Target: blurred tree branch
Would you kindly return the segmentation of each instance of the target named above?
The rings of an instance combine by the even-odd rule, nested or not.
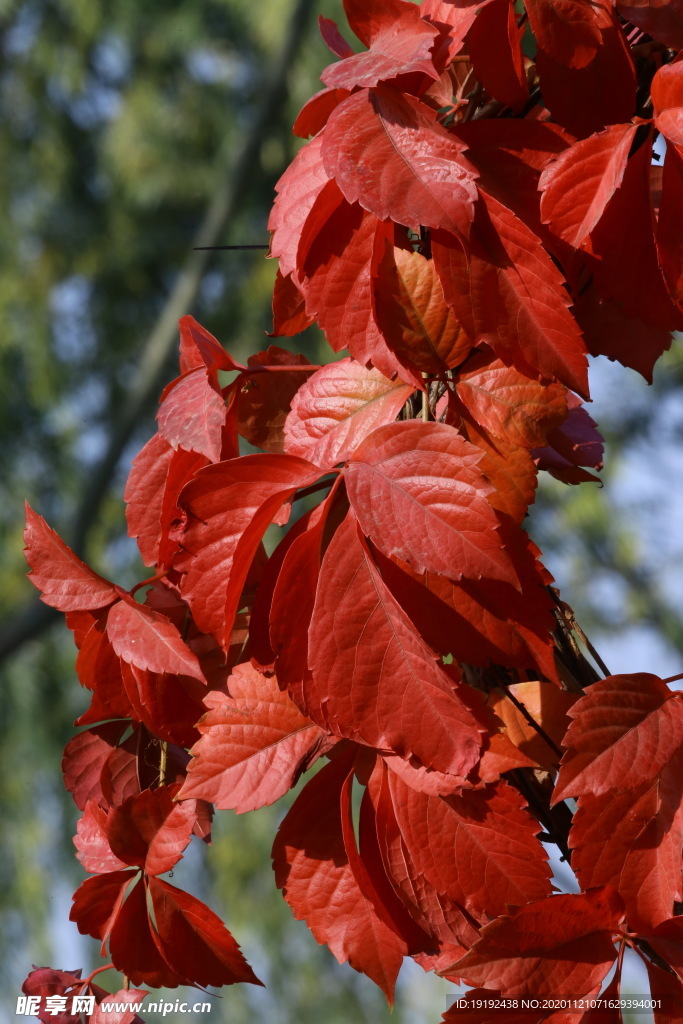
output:
[[[66,534],[70,544],[82,556],[86,555],[90,535],[108,487],[122,454],[138,423],[153,403],[161,386],[166,361],[177,341],[177,321],[193,304],[211,254],[207,252],[190,251],[164,306],[144,344],[135,382],[123,407],[118,414],[103,457],[86,482],[71,525]],[[268,125],[275,119],[287,96],[287,78],[307,30],[315,0],[297,0],[282,46],[265,78],[260,98],[240,149],[221,175],[216,189],[191,246],[212,246],[219,241],[226,227],[239,211],[243,194],[247,191],[253,166]],[[0,662],[57,620],[59,616],[36,597],[0,628]]]

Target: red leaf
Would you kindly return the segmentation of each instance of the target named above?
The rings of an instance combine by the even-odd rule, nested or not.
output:
[[[275,656],[275,669],[280,687],[289,688],[290,696],[303,708],[300,691],[301,682],[308,672],[308,631],[313,610],[321,562],[325,531],[330,529],[328,521],[332,513],[336,518],[335,492],[313,511],[303,534],[296,538],[285,555],[273,594],[269,619],[270,643]]]
[[[651,998],[655,1000],[654,1017],[655,1024],[681,1024],[682,1019],[680,1009],[683,1004],[683,985],[677,977],[649,962],[646,963],[649,978]]]
[[[657,224],[656,235],[657,246],[661,268],[672,299],[679,307],[683,306],[683,242],[680,231],[677,227],[679,212],[683,207],[683,154],[674,146],[668,146],[663,170],[662,195]]]
[[[111,959],[117,969],[135,984],[146,984],[153,988],[164,987],[173,988],[193,982],[185,972],[179,973],[172,969],[157,946],[157,937],[150,920],[147,904],[147,887],[142,877],[129,894],[112,927],[109,946]]]
[[[607,887],[578,895],[555,895],[530,903],[496,919],[483,928],[480,939],[469,953],[452,968],[469,984],[481,985],[510,997],[580,997],[588,993],[605,978],[617,956],[611,937],[623,918],[623,908],[619,896]]]
[[[22,984],[22,991],[27,994],[48,995],[65,992],[76,986],[83,987],[82,973],[81,969],[71,972],[46,967],[34,968]]]
[[[31,570],[29,577],[36,588],[41,591],[41,601],[61,611],[93,610],[107,606],[117,599],[120,593],[118,588],[94,572],[74,554],[71,550],[37,513],[26,503],[25,556]]]
[[[204,904],[192,896],[157,878],[153,878],[148,882],[157,929],[156,941],[161,954],[173,969],[197,986],[221,986],[242,982],[262,985],[244,958],[236,941],[217,916]]]
[[[460,364],[471,351],[471,342],[456,319],[453,311],[445,302],[442,288],[435,270],[434,263],[418,253],[386,244],[384,255],[379,265],[374,295],[376,319],[387,343],[403,364],[418,372],[437,373]]]
[[[629,121],[635,112],[636,86],[635,71],[628,44],[610,4],[577,0],[530,0],[527,6],[531,28],[539,45],[536,61],[545,105],[549,107],[555,120],[577,135],[588,135],[607,125]]]
[[[308,377],[295,396],[285,424],[285,449],[290,454],[305,458],[325,470],[345,460],[371,431],[394,420],[415,388],[399,379],[390,380],[374,368],[368,369],[351,359],[347,358],[327,365]]]
[[[385,993],[389,1004],[393,1005],[394,984],[404,956],[409,951],[410,946],[391,914],[383,904],[373,877],[360,854],[354,831],[352,801],[353,773],[346,776],[342,787],[340,804],[343,845],[356,883],[367,902],[364,907],[368,921],[366,934],[375,940],[370,945],[368,960],[372,970],[371,974]],[[409,937],[413,939],[417,932],[422,948],[425,941],[429,944],[429,938],[419,931],[401,906],[382,870],[381,876],[386,882],[385,891],[391,900],[391,908],[403,911],[399,919],[401,925],[407,928]],[[381,927],[377,927],[378,917]]]
[[[514,3],[509,0],[494,0],[480,9],[469,34],[469,45],[470,55],[477,77],[491,96],[515,110],[520,110],[529,100],[529,92],[524,65],[524,60],[520,43],[522,32],[518,27]]]
[[[389,771],[394,773],[409,787],[417,792],[430,796],[446,796],[461,792],[464,788],[468,788],[472,785],[468,780],[451,775],[404,760],[397,755],[382,753],[382,758]]]
[[[490,663],[529,667],[537,662],[539,650],[547,649],[546,659],[552,661],[553,602],[545,588],[549,578],[536,559],[533,545],[527,540],[529,550],[516,550],[516,563],[522,585],[522,599],[511,585],[490,581],[468,581],[454,583],[442,576],[430,573],[420,576],[413,574],[405,564],[398,565],[376,553],[376,557],[383,579],[425,641],[442,655],[452,654],[457,661],[484,666]]]
[[[202,469],[183,491],[180,500],[191,516],[183,541],[184,552],[176,561],[177,568],[185,574],[181,583],[182,596],[190,605],[195,622],[200,629],[211,634],[227,649],[240,597],[251,563],[266,530],[282,505],[298,487],[304,487],[318,480],[321,471],[305,461],[291,456],[262,454],[244,457]]]
[[[504,362],[514,364],[524,374],[556,378],[585,396],[588,392],[586,351],[579,328],[569,310],[569,299],[563,278],[542,246],[539,238],[509,210],[489,196],[479,204],[468,253],[455,238],[442,232],[433,234],[432,250],[447,302],[451,304],[473,341],[486,341]]]
[[[244,369],[243,365],[236,362],[216,339],[190,315],[185,315],[179,319],[178,323],[180,334],[180,370],[183,375],[192,369],[204,367],[211,372],[219,370],[235,371]]]
[[[436,121],[436,112],[418,100],[388,88],[356,92],[336,108],[329,120],[323,136],[322,151],[326,172],[335,179],[349,203],[357,202],[380,220],[390,219],[419,232],[421,225],[445,229],[458,236],[467,237],[474,214],[476,172],[463,156],[464,146]]]
[[[360,41],[368,47],[372,46],[378,38],[382,36],[394,26],[396,22],[403,22],[403,29],[406,33],[410,33],[416,25],[415,11],[408,11],[408,4],[403,0],[343,0],[344,10],[349,26]]]
[[[480,923],[505,912],[507,904],[524,904],[550,894],[549,871],[546,854],[536,836],[542,827],[526,811],[523,799],[516,790],[503,780],[483,790],[463,791],[459,795],[433,796],[420,793],[406,785],[393,771],[387,777],[396,820],[415,875],[425,880],[445,903],[450,902],[464,908]]]
[[[67,612],[64,617],[66,626],[72,631],[76,646],[80,650],[84,642],[86,637],[95,623],[106,620],[106,613],[100,609],[93,611],[83,610]]]
[[[545,170],[541,176],[539,186],[542,192],[541,211],[543,222],[549,225],[552,231],[576,249],[582,244],[598,223],[615,191],[621,186],[637,127],[629,124],[613,125],[597,134],[577,143],[559,155]]]
[[[448,408],[445,421],[456,427],[465,438],[482,452],[479,469],[495,489],[488,499],[493,508],[509,517],[517,524],[521,524],[527,513],[529,506],[534,502],[537,483],[537,470],[530,451],[486,431],[470,414],[454,392],[448,395]]]
[[[123,903],[124,896],[128,887],[137,874],[136,870],[121,870],[93,876],[81,884],[74,894],[69,920],[74,921],[80,932],[102,940],[103,945],[107,940]]]
[[[352,206],[345,201],[334,184],[339,196],[339,204],[307,251],[303,270],[306,276],[302,287],[306,295],[307,312],[316,317],[332,348],[337,351],[347,348],[353,357],[362,364],[372,363],[384,376],[391,377],[398,373],[404,378],[410,376],[387,346],[372,313],[373,303],[373,284],[377,264],[383,250],[384,240],[393,238],[393,225],[382,223],[356,205]]]
[[[108,994],[96,985],[81,978],[82,971],[69,972],[46,968],[37,968],[30,972],[22,986],[22,991],[27,994],[39,997],[41,1005],[37,1012],[37,1018],[44,1024],[82,1024],[82,1014],[69,1012],[73,997],[92,994],[99,1003]],[[56,996],[66,997],[64,1004],[66,1008],[61,1011],[47,1002],[47,998]],[[139,1017],[132,1018],[128,1017],[122,1024],[144,1024]],[[89,1020],[95,1020],[96,1008]],[[117,1016],[112,1024],[118,1024],[120,1018]],[[141,992],[143,997],[148,992]]]
[[[88,872],[101,874],[111,872],[118,872],[128,867],[130,862],[120,859],[112,852],[107,834],[107,812],[99,807],[93,799],[87,804],[84,812],[77,824],[77,833],[73,840],[77,850],[77,858]]]
[[[550,56],[568,67],[581,68],[586,66],[595,56],[602,44],[601,28],[598,14],[588,0],[548,0],[529,0],[527,8],[535,37],[540,48]]]
[[[89,1018],[89,1024],[135,1024],[142,1021],[137,1015],[135,1009],[125,1010],[119,1008],[126,1003],[139,1004],[149,994],[147,990],[141,989],[128,989],[120,990],[112,995],[108,995],[96,1006],[94,1011]],[[113,1007],[117,1007],[116,1011]]]
[[[134,717],[145,724],[150,732],[161,740],[186,747],[190,746],[199,738],[195,725],[205,710],[202,699],[206,692],[206,683],[185,675],[151,672],[123,663],[122,676],[124,685],[134,711]]]
[[[683,917],[678,915],[657,926],[648,936],[648,942],[652,947],[675,971],[679,978],[683,981],[683,948],[682,944],[683,936]]]
[[[305,920],[317,941],[327,945],[340,963],[348,961],[353,968],[366,974],[380,986],[391,1003],[395,981],[406,949],[405,944],[380,916],[372,902],[364,895],[349,859],[344,840],[342,815],[351,811],[346,800],[342,805],[342,790],[352,770],[353,749],[347,756],[339,756],[308,782],[280,826],[273,847],[273,860],[276,882],[296,918]]]
[[[331,113],[349,94],[348,89],[333,89],[325,88],[317,93],[303,106],[296,119],[292,128],[293,133],[302,138],[307,138],[318,133],[325,125]],[[329,19],[320,18],[319,21],[328,21]],[[354,52],[349,47],[349,56]]]
[[[489,737],[489,742],[476,772],[478,779],[485,784],[495,783],[499,781],[504,773],[519,768],[537,768],[538,764],[524,754],[510,741],[504,732],[495,732]]]
[[[490,0],[457,0],[457,4],[450,0],[423,0],[420,7],[420,13],[422,18],[440,28],[445,36],[444,41],[447,47],[448,59],[452,60],[461,49],[465,38],[480,11]]]
[[[126,516],[129,536],[137,539],[139,549],[145,565],[151,566],[157,564],[161,529],[161,512],[165,488],[171,462],[174,452],[170,444],[160,433],[156,433],[144,446],[133,461],[124,492],[124,499],[127,503]]]
[[[351,27],[361,40],[369,46],[369,50],[358,54],[339,54],[345,59],[324,69],[321,78],[327,86],[351,89],[358,87],[372,87],[381,82],[412,74],[424,75],[437,80],[443,68],[443,62],[435,66],[434,46],[438,38],[438,31],[421,18],[419,8],[402,0],[366,0],[362,4],[357,0],[345,0],[345,7]]]
[[[475,988],[465,992],[462,996],[458,995],[457,1000],[443,1016],[443,1024],[499,1024],[502,1011],[496,1007],[505,1005],[499,992],[495,992],[487,989]],[[532,1016],[528,1009],[512,1010],[505,1010],[505,1024],[542,1024],[548,1017],[540,1010]],[[573,1024],[580,1024],[577,1020]]]
[[[324,168],[321,153],[322,136],[318,136],[301,148],[276,185],[277,194],[268,222],[268,228],[272,233],[270,255],[279,258],[279,269],[282,275],[287,276],[297,269],[297,255],[301,234],[305,223],[317,199],[330,180]]]
[[[679,695],[671,693],[659,677],[645,673],[612,676],[594,683],[587,694],[576,703],[570,712],[572,721],[563,744],[569,749],[564,757],[553,797],[554,804],[568,796],[601,795],[613,791],[634,790],[656,777],[683,743],[683,709]]]
[[[577,699],[576,695],[559,689],[551,683],[534,680],[510,685],[504,690],[494,690],[489,696],[488,705],[505,724],[505,734],[515,746],[549,771],[556,770],[560,755],[543,737],[548,737],[559,748],[568,726],[568,712]],[[518,708],[517,703],[522,705],[541,730],[536,730]],[[507,694],[515,698],[516,703]]]
[[[179,447],[205,455],[212,462],[218,462],[221,457],[223,427],[226,421],[226,405],[219,388],[206,368],[199,367],[184,374],[165,392],[157,416],[160,433],[175,450]]]
[[[159,776],[160,745],[157,737],[150,735],[143,725],[134,725],[131,733],[126,740],[113,750],[103,768],[101,777],[102,803],[104,807],[122,804],[128,798],[138,796],[142,790],[158,784]],[[167,750],[166,781],[171,783],[183,778],[185,773],[185,765],[190,758],[184,751],[169,744]]]
[[[163,494],[159,525],[159,548],[157,558],[157,565],[170,567],[181,540],[185,519],[185,515],[179,506],[179,495],[184,486],[192,479],[198,471],[209,463],[205,456],[195,452],[187,452],[180,449],[173,453]],[[184,621],[185,609],[183,608],[181,622]],[[224,453],[226,447],[224,431]]]
[[[406,759],[415,755],[421,763],[463,777],[478,760],[483,729],[458,697],[456,685],[445,674],[383,583],[358,533],[355,517],[350,513],[331,541],[323,561],[310,630],[309,662],[313,676],[304,683],[305,710],[322,728],[377,748],[388,748]]]
[[[344,821],[345,847],[354,870],[363,890],[387,923],[405,940],[408,954],[422,963],[422,957],[438,955],[440,943],[416,923],[386,872],[379,841],[377,817],[370,788],[366,788],[360,804],[358,833],[359,843],[355,843],[355,837],[346,838],[351,831],[352,817],[347,811]],[[344,798],[351,796],[350,779],[345,786]],[[398,761],[408,769],[408,763],[392,756],[387,760]],[[372,775],[378,770],[375,763]]]
[[[549,431],[560,425],[567,415],[566,389],[557,383],[543,385],[525,376],[484,351],[476,353],[463,367],[457,379],[456,389],[458,396],[477,423],[495,436],[515,445],[530,449],[543,445]]]
[[[655,113],[655,125],[668,140],[676,146],[683,146],[683,66],[678,60],[673,63],[660,67],[652,80],[651,95]]]
[[[143,787],[138,778],[138,758],[135,750],[130,750],[132,744],[128,743],[114,749],[104,768],[101,778],[101,805],[107,808],[139,793]],[[138,725],[132,735],[135,741],[140,727]]]
[[[624,792],[610,792],[600,796],[582,796],[574,819],[568,842],[573,849],[572,866],[583,889],[610,883],[624,899],[630,930],[646,933],[674,914],[674,901],[682,899],[681,872],[683,865],[683,750],[679,749],[661,771],[642,785]]]
[[[103,800],[100,776],[107,760],[117,745],[126,728],[126,723],[110,722],[96,728],[83,731],[72,738],[65,748],[62,766],[65,788],[72,793],[76,806],[83,811],[90,799],[100,804]]]
[[[285,336],[290,337],[300,333],[310,326],[314,319],[305,312],[305,299],[303,294],[294,279],[294,274],[283,275],[278,268],[275,281],[272,301],[273,315],[273,328],[269,336]]]
[[[565,422],[548,434],[546,446],[534,450],[533,455],[539,469],[545,469],[558,479],[570,484],[599,479],[591,473],[579,468],[583,466],[598,470],[602,469],[604,449],[602,436],[597,430],[597,426],[576,396],[569,393],[568,398],[569,412]]]
[[[111,608],[107,617],[107,635],[116,654],[124,661],[141,669],[159,673],[185,674],[203,681],[204,679],[198,659],[186,645],[174,624],[166,617],[126,596]]]
[[[179,786],[162,786],[155,790],[146,790],[111,810],[106,820],[106,832],[113,853],[125,863],[142,867],[147,875],[156,875],[171,870],[180,859],[191,838],[196,815],[196,809],[194,800],[176,802]]]
[[[347,491],[363,532],[388,556],[397,555],[419,572],[434,571],[455,580],[463,577],[497,579],[517,585],[516,571],[497,533],[498,520],[487,499],[492,489],[478,468],[481,455],[451,427],[441,424],[406,421],[377,428],[356,450],[345,472]]]
[[[95,620],[81,642],[76,664],[76,668],[80,682],[84,686],[95,691],[101,702],[108,705],[112,713],[102,718],[127,718],[130,707],[123,691],[121,680],[121,663],[112,648],[106,633],[106,614]]]
[[[367,796],[374,806],[378,846],[386,872],[397,894],[415,921],[442,947],[451,947],[453,955],[460,956],[464,948],[469,948],[477,938],[476,923],[452,900],[437,891],[417,869],[396,818],[396,810],[390,788],[390,773],[382,761],[378,761],[368,783]]]
[[[617,302],[601,298],[596,287],[592,285],[576,301],[576,317],[584,332],[588,349],[592,355],[606,355],[609,359],[616,360],[640,373],[648,383],[652,383],[654,365],[663,353],[670,348],[672,340],[670,329],[655,326],[642,319],[627,314]]]
[[[600,293],[605,297],[617,300],[628,315],[640,318],[651,324],[671,329],[683,326],[683,319],[669,296],[659,265],[654,234],[654,219],[650,190],[651,145],[646,141],[629,160],[621,188],[617,190],[591,237],[592,249],[595,259],[591,264]]]
[[[566,150],[574,140],[559,125],[528,119],[483,119],[458,125],[454,130],[460,140],[468,147],[467,156],[480,173],[479,187],[514,213],[532,230],[540,236],[543,230],[540,219],[538,183],[540,174],[550,160]]]
[[[129,536],[136,538],[145,565],[153,566],[167,561],[177,546],[170,538],[174,523],[181,514],[177,506],[177,499],[180,489],[197,470],[207,464],[207,458],[199,453],[173,449],[169,442],[158,432],[147,442],[133,462],[123,497],[127,503],[126,514]]]
[[[669,47],[676,49],[683,49],[683,6],[680,0],[617,0],[616,5],[617,9],[622,16],[658,41]]]
[[[269,671],[273,669],[276,656],[270,643],[270,625],[273,596],[280,577],[284,560],[295,540],[308,530],[312,516],[317,514],[324,502],[309,513],[305,513],[292,525],[273,552],[266,565],[255,595],[250,615],[248,632],[250,660],[253,665],[263,671]],[[220,685],[212,688],[223,690],[224,686]],[[236,666],[242,659],[238,658],[235,663]]]
[[[239,433],[254,446],[273,453],[283,452],[285,421],[291,402],[300,387],[311,373],[298,370],[291,373],[278,371],[254,373],[253,377],[246,376],[239,395]],[[303,367],[311,364],[306,356],[271,345],[267,350],[248,357],[248,368],[270,365]]]
[[[530,1006],[517,1010],[504,1010],[505,1024],[624,1024],[619,1005],[619,975],[617,973],[606,989],[596,986],[582,998],[584,1007],[593,1005],[593,1009],[580,1010],[543,1009],[545,1001],[531,1001],[531,1006],[540,1006],[534,1010]],[[485,989],[471,989],[460,997],[443,1019],[444,1024],[501,1024],[501,993]],[[555,999],[551,998],[547,1002],[548,1008],[557,1005]]]
[[[342,36],[336,23],[332,20],[323,16],[319,16],[318,20],[319,30],[324,41],[333,54],[342,59],[353,55],[354,51],[350,45]]]
[[[247,663],[236,667],[229,679],[229,697],[217,693],[207,698],[208,712],[199,723],[201,738],[191,751],[194,756],[180,797],[199,797],[214,803],[217,807],[241,813],[274,803],[295,784],[300,774],[312,764],[325,733],[302,714],[286,693],[280,691],[274,678],[264,676]]]
[[[305,293],[307,312],[315,317],[335,352],[347,348],[360,363],[368,363],[378,348],[381,354],[383,342],[372,312],[372,290],[378,240],[393,233],[392,229],[356,206],[351,206],[342,199],[336,209],[308,249],[304,269],[306,277],[302,286]],[[395,359],[386,371],[389,377],[399,366]],[[388,354],[385,350],[383,354],[385,363]]]

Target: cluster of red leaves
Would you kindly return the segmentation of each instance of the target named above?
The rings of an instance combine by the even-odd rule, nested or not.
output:
[[[675,0],[647,5],[588,0],[529,0],[521,18],[511,0],[343,0],[350,26],[366,49],[356,54],[333,23],[321,18],[322,36],[339,59],[322,74],[326,88],[304,106],[294,129],[308,141],[279,182],[270,227],[279,268],[273,301],[275,334],[295,335],[316,319],[341,360],[319,368],[275,345],[239,365],[191,316],[181,319],[180,376],[162,393],[157,432],[134,460],[126,490],[128,526],[154,576],[128,593],[94,573],[30,509],[27,518],[27,558],[44,601],[65,613],[79,650],[76,670],[93,697],[64,756],[64,779],[82,813],[75,844],[90,878],[75,893],[72,917],[134,984],[211,986],[256,980],[230,934],[208,907],[158,877],[173,868],[193,836],[208,837],[212,805],[242,813],[277,801],[324,755],[282,822],[272,850],[276,880],[292,910],[337,957],[370,976],[390,998],[404,955],[491,995],[594,996],[617,961],[616,993],[626,944],[646,960],[653,992],[683,998],[682,899],[681,698],[651,675],[610,677],[576,699],[556,651],[557,602],[550,577],[522,526],[541,469],[570,484],[597,478],[603,444],[580,399],[588,397],[587,352],[603,353],[649,376],[673,329],[683,327],[682,238],[683,68],[671,55],[683,42],[683,15]],[[541,832],[571,857],[582,893],[553,893]],[[660,133],[668,144],[662,173],[652,163],[652,142]],[[487,1015],[473,1006],[447,1018],[485,1024]],[[559,1024],[593,1018],[546,1013],[533,1018]],[[263,538],[278,528],[285,534],[268,557]],[[239,436],[261,451],[240,456]],[[656,1024],[683,1020],[662,1010]]]
[[[21,988],[27,996],[37,997],[41,1000],[55,996],[65,998],[67,1003],[67,1009],[54,1011],[48,1005],[39,1007],[38,1018],[43,1024],[82,1024],[85,1015],[80,1012],[72,1012],[73,998],[78,996],[95,997],[95,1010],[86,1017],[90,1024],[145,1024],[135,1010],[125,1011],[112,1009],[110,1003],[122,1005],[128,1003],[139,1004],[149,992],[143,989],[123,989],[112,995],[93,982],[92,978],[99,972],[95,971],[88,979],[82,979],[80,969],[74,972],[57,970],[49,968],[34,968]]]

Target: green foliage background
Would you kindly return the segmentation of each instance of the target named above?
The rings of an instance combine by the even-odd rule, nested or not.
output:
[[[331,58],[314,28],[317,14],[341,19],[341,0],[310,0],[295,58],[256,137],[232,214],[223,224],[215,214],[254,127],[294,11],[296,0],[180,0],[172,5],[160,0],[27,0],[21,4],[0,0],[0,414],[0,518],[2,577],[0,592],[2,850],[0,856],[2,1007],[12,1014],[21,982],[33,963],[68,969],[97,966],[96,942],[76,944],[75,927],[66,924],[72,891],[83,878],[71,845],[77,812],[62,788],[58,765],[74,719],[88,704],[73,675],[74,649],[63,625],[52,623],[36,605],[22,556],[22,503],[25,496],[102,573],[130,586],[140,570],[134,545],[126,538],[121,493],[130,460],[153,430],[154,396],[176,368],[174,345],[152,366],[175,287],[186,287],[183,312],[193,312],[240,360],[267,344],[269,296],[276,267],[257,253],[190,255],[201,224],[219,225],[217,243],[267,242],[266,224],[274,183],[297,149],[289,128],[301,104],[320,87],[318,75]],[[213,849],[193,851],[177,869],[178,880],[221,912],[269,988],[225,990],[210,1016],[216,1022],[267,1019],[274,1024],[389,1020],[389,1012],[372,984],[336,962],[291,915],[273,886],[268,851],[281,806],[242,817],[219,813]],[[683,651],[683,629],[633,515],[620,517],[615,497],[590,485],[578,490],[550,486],[534,515],[536,540],[553,549],[581,621],[614,634],[645,618],[662,652]],[[680,439],[681,354],[672,354],[658,378],[657,406],[632,374],[608,378],[618,390],[610,431],[612,466],[628,464],[629,453],[648,443],[659,449]],[[447,986],[413,968],[400,989],[394,1024],[422,1024],[439,1019]],[[286,343],[315,359],[327,358],[318,333]],[[585,586],[590,562],[597,563],[612,604]],[[85,959],[65,962],[65,949]]]

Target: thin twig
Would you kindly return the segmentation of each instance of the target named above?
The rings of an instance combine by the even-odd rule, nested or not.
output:
[[[548,589],[568,630],[576,632],[598,666],[606,677],[612,674],[599,654],[582,629],[579,625],[573,613],[561,599],[553,587],[549,587]],[[575,647],[577,645],[571,636],[567,637]]]
[[[244,250],[265,250],[269,249],[269,244],[254,244],[236,245],[223,245],[197,246],[193,247],[193,251],[214,251],[235,250],[239,251]]]
[[[424,422],[428,422],[430,418],[429,397],[427,386],[421,395],[421,417]]]
[[[516,698],[516,697],[506,686],[505,691],[506,695],[517,709],[540,736],[557,755],[561,757],[563,753],[561,749],[541,726],[535,720],[524,704]]]
[[[331,486],[337,478],[336,476],[318,482],[306,488],[297,491],[291,501],[297,501],[316,493],[319,491]]]
[[[168,741],[162,741],[160,748],[159,775],[159,785],[163,787],[166,783],[168,754]]]
[[[576,631],[585,646],[599,667],[603,672],[606,677],[612,674],[601,657],[572,614],[571,619],[572,628]]]

